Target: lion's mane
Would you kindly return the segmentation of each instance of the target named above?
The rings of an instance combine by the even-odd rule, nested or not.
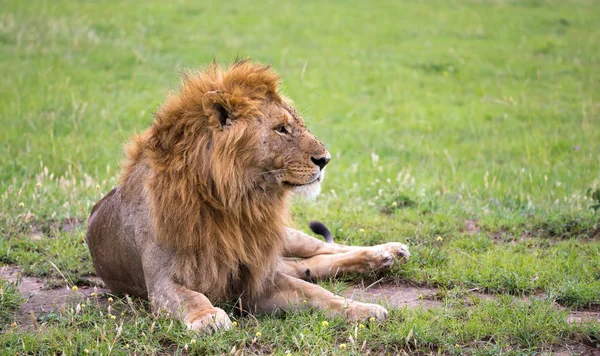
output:
[[[126,148],[126,157],[122,165],[121,184],[142,184],[144,188],[153,222],[155,238],[163,245],[175,251],[173,274],[177,281],[187,287],[205,294],[212,300],[230,299],[244,292],[249,299],[258,296],[270,282],[281,252],[285,224],[288,217],[286,191],[269,193],[257,188],[247,170],[256,157],[259,138],[250,119],[261,113],[259,103],[264,100],[283,101],[278,92],[278,76],[269,67],[240,60],[225,70],[214,63],[205,71],[184,74],[179,93],[170,93],[157,112],[152,126],[142,134],[136,136]],[[218,132],[223,109],[234,120],[239,120],[226,135]],[[138,175],[136,170],[145,170],[148,174]],[[132,181],[139,177],[146,177],[141,181]]]

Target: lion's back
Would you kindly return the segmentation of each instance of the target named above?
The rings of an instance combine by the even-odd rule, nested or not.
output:
[[[86,238],[97,275],[101,278],[112,291],[147,297],[147,289],[145,283],[141,252],[145,245],[151,242],[152,230],[147,203],[143,193],[143,177],[133,177],[126,184],[113,189],[93,207],[89,220]]]

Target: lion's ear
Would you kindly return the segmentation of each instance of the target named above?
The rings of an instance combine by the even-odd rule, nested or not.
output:
[[[231,101],[231,95],[223,91],[219,90],[206,93],[204,97],[203,104],[204,110],[208,117],[210,125],[215,128],[222,129],[232,125],[234,119],[233,114],[233,109]]]
[[[216,118],[219,123],[221,128],[223,128],[227,126],[231,126],[232,122],[232,118],[230,114],[230,111],[223,105],[219,103],[217,103],[214,107],[215,114]]]

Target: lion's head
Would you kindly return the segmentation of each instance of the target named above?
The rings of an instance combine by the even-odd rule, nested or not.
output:
[[[224,88],[204,93],[203,105],[204,113],[208,118],[214,144],[213,155],[218,156],[219,163],[230,162],[227,170],[213,172],[214,177],[225,177],[234,170],[239,173],[237,179],[245,180],[245,186],[276,194],[278,190],[292,191],[309,196],[316,196],[320,190],[320,184],[324,177],[324,169],[330,159],[330,155],[321,143],[309,132],[300,116],[273,87],[255,99],[232,85],[240,85],[239,80],[230,85],[229,76],[245,75],[249,79],[247,85],[256,88],[255,80],[271,79],[272,72],[268,68],[244,63],[234,65],[223,77]],[[264,84],[276,84],[270,82]]]
[[[255,275],[257,283],[269,274],[276,257],[280,252],[284,223],[287,218],[287,198],[292,191],[313,197],[318,193],[330,155],[321,143],[307,130],[301,117],[278,91],[279,76],[266,66],[240,60],[225,70],[215,64],[206,70],[185,75],[179,92],[170,94],[157,113],[153,125],[129,146],[121,180],[123,185],[142,162],[151,172],[145,185],[150,197],[150,209],[158,239],[166,242],[183,253],[203,254],[204,259],[197,259],[201,265],[182,265],[179,269],[201,269],[213,274],[211,280],[228,280],[240,273]],[[183,271],[182,275],[194,275]]]
[[[229,196],[230,202],[233,194],[257,188],[278,195],[278,190],[293,191],[312,196],[318,194],[326,165],[331,156],[321,143],[308,131],[301,117],[278,91],[278,76],[269,67],[247,61],[235,62],[227,71],[213,64],[207,71],[186,74],[179,93],[170,95],[157,114],[153,129],[154,133],[151,147],[160,163],[156,168],[184,171],[192,167],[200,180],[198,184],[204,184],[209,177],[215,185],[215,198]]]

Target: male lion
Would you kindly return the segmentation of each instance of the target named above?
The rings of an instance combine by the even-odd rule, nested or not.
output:
[[[97,273],[112,291],[149,298],[153,310],[164,309],[172,315],[181,317],[188,327],[197,331],[210,331],[231,326],[229,315],[212,303],[240,299],[250,312],[262,313],[294,308],[319,308],[331,315],[340,314],[351,320],[386,317],[387,311],[379,305],[362,303],[343,298],[304,280],[320,278],[345,272],[364,272],[391,266],[395,257],[405,260],[409,255],[406,245],[394,243],[371,247],[353,247],[323,242],[299,231],[284,227],[288,217],[287,203],[292,193],[317,195],[330,154],[306,128],[301,117],[278,91],[278,76],[269,67],[241,60],[225,70],[215,64],[202,72],[185,75],[179,93],[169,95],[156,114],[153,126],[134,138],[127,148],[119,186],[108,193],[92,210],[88,226],[87,241]]]

